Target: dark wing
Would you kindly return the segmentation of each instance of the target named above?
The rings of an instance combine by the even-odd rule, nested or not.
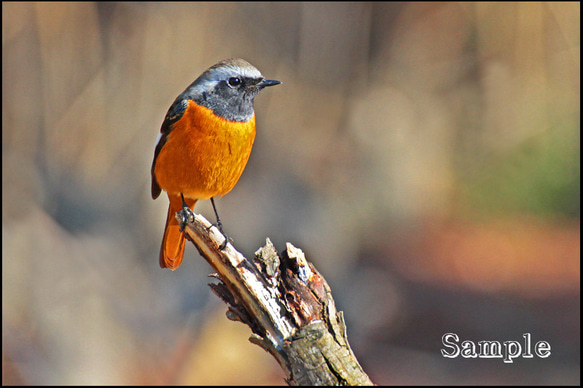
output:
[[[171,106],[168,111],[160,131],[160,137],[156,146],[151,171],[152,180],[151,191],[152,198],[155,199],[160,195],[161,189],[157,181],[154,171],[157,157],[167,140],[168,136],[172,129],[174,123],[181,119],[189,103],[189,100],[180,96]]]

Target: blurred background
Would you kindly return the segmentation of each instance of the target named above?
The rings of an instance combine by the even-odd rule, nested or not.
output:
[[[329,282],[339,310],[344,310],[350,343],[364,369],[376,384],[580,384],[580,3],[61,3],[2,2],[2,384],[285,384],[278,364],[263,349],[249,343],[250,328],[225,318],[226,307],[208,288],[210,268],[190,244],[178,271],[160,270],[158,256],[167,209],[166,196],[154,201],[150,197],[150,169],[157,135],[169,105],[201,72],[222,59],[242,56],[269,78],[283,81],[283,85],[265,91],[256,99],[257,137],[248,166],[235,189],[217,203],[226,230],[247,258],[270,237],[280,252],[288,241],[301,248]],[[464,340],[518,340],[530,332],[534,343],[545,339],[552,347],[551,358],[518,359],[511,365],[496,359],[446,359],[440,354],[442,334],[452,332]],[[214,221],[210,201],[202,201],[194,209]]]

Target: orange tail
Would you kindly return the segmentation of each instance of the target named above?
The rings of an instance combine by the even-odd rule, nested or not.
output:
[[[182,200],[180,196],[168,194],[170,201],[164,235],[161,247],[159,262],[161,268],[168,268],[175,271],[181,264],[183,259],[185,247],[185,238],[183,233],[180,229],[180,225],[175,217],[176,213],[182,210]],[[188,206],[192,209],[197,201],[190,199],[185,199]]]

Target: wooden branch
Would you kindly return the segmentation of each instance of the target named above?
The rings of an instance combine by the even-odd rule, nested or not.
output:
[[[302,251],[289,243],[280,256],[268,238],[265,246],[256,251],[253,260],[247,259],[228,242],[220,231],[202,216],[185,209],[175,216],[183,224],[186,238],[192,242],[217,273],[212,275],[221,282],[208,285],[228,306],[227,317],[247,324],[253,332],[249,340],[269,352],[278,362],[284,371],[288,385],[374,385],[359,364],[348,343],[342,312],[337,312],[329,286],[313,265],[306,260]]]

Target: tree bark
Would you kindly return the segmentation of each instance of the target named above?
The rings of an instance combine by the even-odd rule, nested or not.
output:
[[[249,260],[239,253],[218,229],[203,217],[185,209],[177,214],[177,219],[183,224],[186,238],[191,241],[216,272],[212,276],[220,281],[216,284],[209,284],[214,293],[228,305],[227,318],[248,324],[253,333],[249,340],[265,349],[278,361],[286,376],[285,380],[290,385],[374,385],[359,364],[348,343],[342,312],[337,312],[330,288],[325,280],[312,264],[307,261],[302,251],[288,242],[285,251],[279,254],[268,238],[264,247],[256,251],[253,259]]]

